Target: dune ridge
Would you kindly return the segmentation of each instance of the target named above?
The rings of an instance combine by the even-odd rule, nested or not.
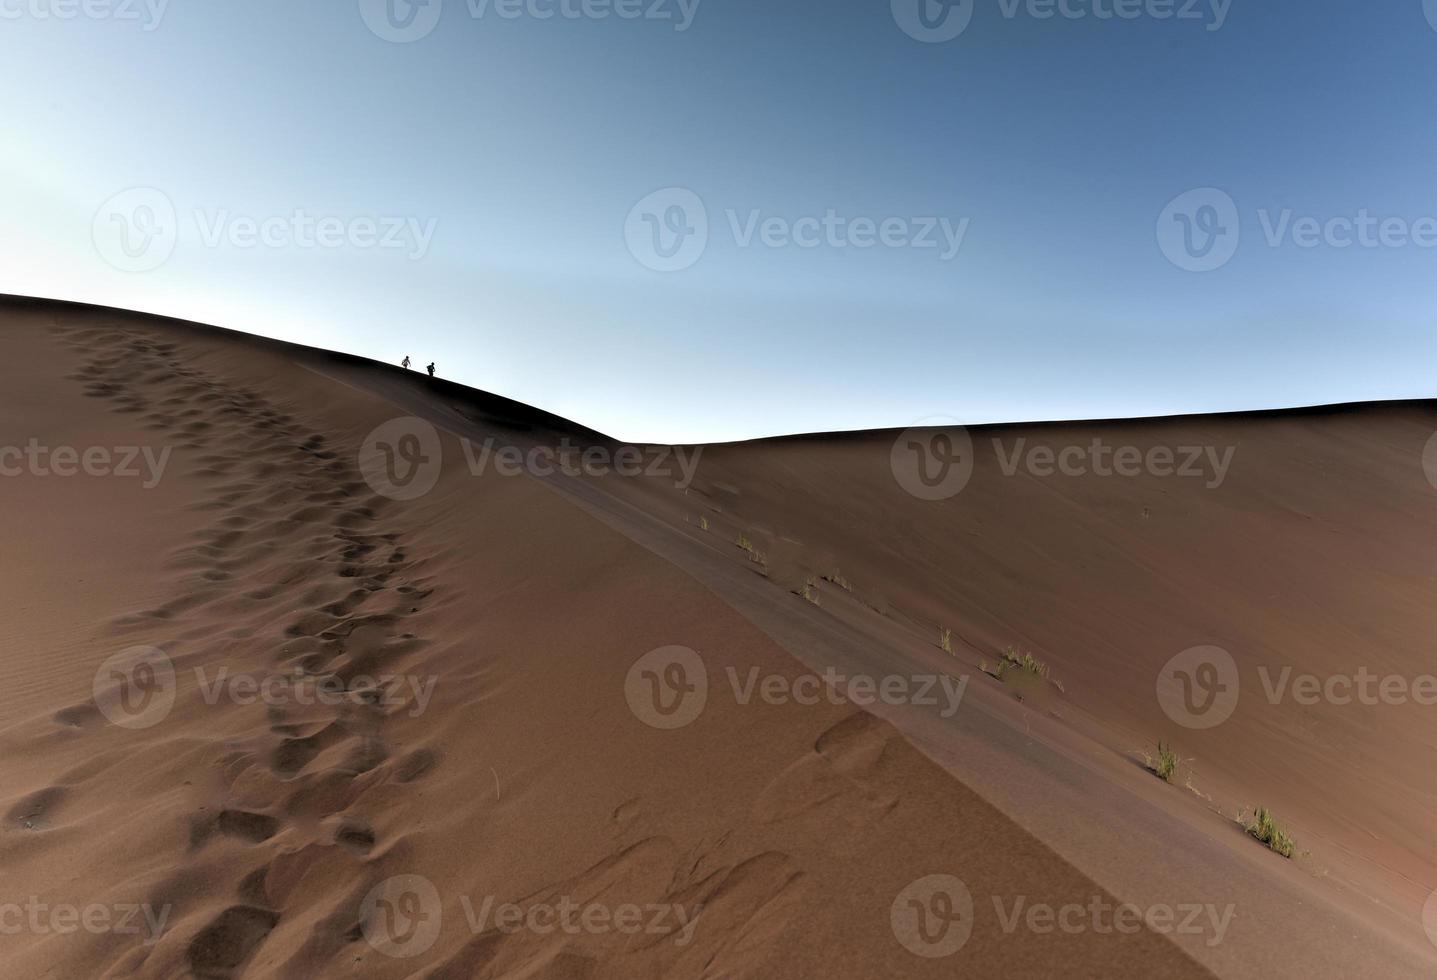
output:
[[[1342,829],[1350,815],[1321,816],[1316,778],[1266,782],[1321,857],[1290,865],[1225,832],[1221,805],[1269,774],[1240,764],[1245,727],[1196,738],[1213,802],[1155,782],[1123,750],[1164,723],[1145,686],[1175,641],[1158,622],[1195,583],[1153,575],[1162,554],[1201,543],[1196,519],[1155,541],[1134,540],[1127,521],[1151,522],[1159,487],[1123,487],[1124,517],[1105,484],[1056,496],[1036,480],[964,489],[961,508],[925,509],[893,492],[885,433],[707,447],[692,486],[641,477],[477,474],[460,438],[528,449],[564,436],[614,452],[619,444],[552,415],[370,362],[119,311],[10,299],[0,305],[8,353],[1,366],[13,404],[1,442],[170,448],[169,465],[152,487],[120,478],[6,478],[12,624],[0,734],[6,771],[0,849],[14,895],[60,905],[149,908],[151,933],[25,930],[0,936],[4,976],[280,977],[341,975],[550,977],[888,975],[1119,976],[1292,975],[1340,966],[1346,976],[1420,976],[1432,960],[1411,923],[1423,870],[1406,894],[1376,869],[1428,858],[1418,830],[1401,813],[1384,815],[1381,849]],[[725,678],[777,678],[791,686],[825,669],[966,679],[961,712],[857,707],[849,699],[739,704]],[[1222,940],[1139,929],[1034,930],[1013,908],[1123,905],[1236,906]],[[674,644],[701,656],[712,690],[700,716],[672,730],[647,724],[626,694],[641,657]],[[378,492],[362,461],[375,429],[408,416],[432,422],[443,451],[431,491],[404,501]],[[1064,689],[1032,688],[1023,701],[978,668],[1008,641],[1040,654]],[[1085,661],[1054,637],[1109,635],[1082,608],[1114,614],[1100,584],[1134,599],[1119,612],[1153,653],[1113,643]],[[1420,534],[1400,548],[1388,512],[1373,511],[1358,528],[1388,536],[1357,552],[1365,568],[1389,567],[1393,546],[1421,585]],[[1034,539],[1009,521],[1072,524],[1077,535],[1024,562],[973,541]],[[1390,723],[1379,716],[1345,735],[1355,787],[1393,790],[1367,740]],[[556,911],[567,903],[596,912],[586,928],[500,927],[495,909]],[[905,934],[908,910],[954,913],[933,936],[971,932],[948,956],[919,955],[931,933]],[[119,693],[95,679],[109,659],[133,682],[138,648],[174,683]],[[1394,467],[1428,410],[1370,408],[1403,435],[1376,455]],[[922,881],[959,877],[974,903],[956,911]],[[1391,497],[1404,519],[1424,512],[1415,479]],[[1276,447],[1316,421],[1277,420]],[[1183,846],[1159,868],[1150,849],[1165,838]],[[1307,537],[1289,561],[1309,564],[1324,553]],[[636,932],[614,927],[615,909],[640,910]],[[1080,550],[1099,566],[1058,575]],[[1169,425],[1129,423],[1124,439]],[[1370,454],[1354,453],[1346,465],[1371,472]],[[937,647],[939,628],[952,629],[956,650]],[[1081,603],[1052,599],[1087,582]],[[1211,576],[1223,555],[1199,552]]]

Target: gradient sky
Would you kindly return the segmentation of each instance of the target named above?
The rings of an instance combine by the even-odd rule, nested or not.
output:
[[[427,9],[389,0],[428,35],[401,44],[384,38],[384,2],[150,0],[1,0],[0,290],[165,313],[387,360],[437,361],[441,375],[547,408],[625,439],[700,441],[815,430],[901,426],[941,414],[968,422],[1162,414],[1437,395],[1437,249],[1391,235],[1342,249],[1342,227],[1309,247],[1268,241],[1263,220],[1390,218],[1431,246],[1437,230],[1437,1],[1198,0],[1190,18],[1159,18],[1190,0],[1116,0],[1138,17],[1108,17],[1115,0],[1065,0],[1071,16],[1037,17],[1057,4],[988,0],[924,8],[939,30],[972,21],[951,41],[914,39],[918,1],[660,0],[667,19],[565,16],[558,0],[524,0],[503,18],[497,0],[431,0]],[[955,259],[928,247],[741,244],[727,212],[737,219],[866,218],[917,234],[926,218],[969,223]],[[655,272],[631,248],[625,225],[639,201],[666,187],[690,190],[708,214],[708,246],[688,269]],[[156,269],[126,272],[114,265],[115,194],[152,187],[173,205],[172,252]],[[1188,272],[1158,245],[1184,241],[1168,202],[1200,187],[1230,196],[1241,233],[1220,210],[1189,209],[1189,218],[1238,250],[1214,271]],[[296,212],[349,229],[341,245],[243,245],[233,220],[285,218]],[[363,236],[364,220],[435,223],[427,250],[376,247]]]

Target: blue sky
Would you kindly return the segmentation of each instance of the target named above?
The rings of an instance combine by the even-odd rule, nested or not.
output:
[[[624,438],[697,442],[810,430],[903,426],[939,414],[969,422],[1158,414],[1433,395],[1437,327],[1437,134],[1437,0],[1357,4],[1278,0],[1006,0],[770,3],[748,0],[474,0],[211,4],[178,0],[0,0],[0,119],[0,291],[68,298],[171,314],[389,360],[437,360],[442,375],[545,407]]]

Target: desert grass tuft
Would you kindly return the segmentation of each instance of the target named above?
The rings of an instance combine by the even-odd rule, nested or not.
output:
[[[1034,658],[1031,653],[1024,652],[1020,654],[1014,647],[1008,646],[1002,654],[1003,664],[999,667],[1011,666],[1038,677],[1047,678],[1050,671],[1048,665]]]
[[[1145,755],[1145,763],[1147,769],[1164,781],[1171,783],[1179,766],[1181,760],[1171,746],[1160,740],[1157,746],[1157,758]]]
[[[1277,821],[1270,811],[1263,807],[1257,807],[1253,818],[1245,823],[1245,829],[1248,834],[1266,845],[1275,852],[1286,858],[1291,858],[1295,848],[1294,842],[1287,830]]]
[[[802,588],[800,595],[806,600],[815,605],[820,605],[818,582],[816,576],[809,576]]]

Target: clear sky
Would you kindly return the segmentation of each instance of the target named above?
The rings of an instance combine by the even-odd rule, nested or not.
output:
[[[389,360],[437,361],[441,375],[544,407],[626,439],[702,441],[810,430],[903,426],[939,414],[969,422],[1157,414],[1437,395],[1437,0],[828,0],[324,0],[0,0],[0,290],[160,312]]]

